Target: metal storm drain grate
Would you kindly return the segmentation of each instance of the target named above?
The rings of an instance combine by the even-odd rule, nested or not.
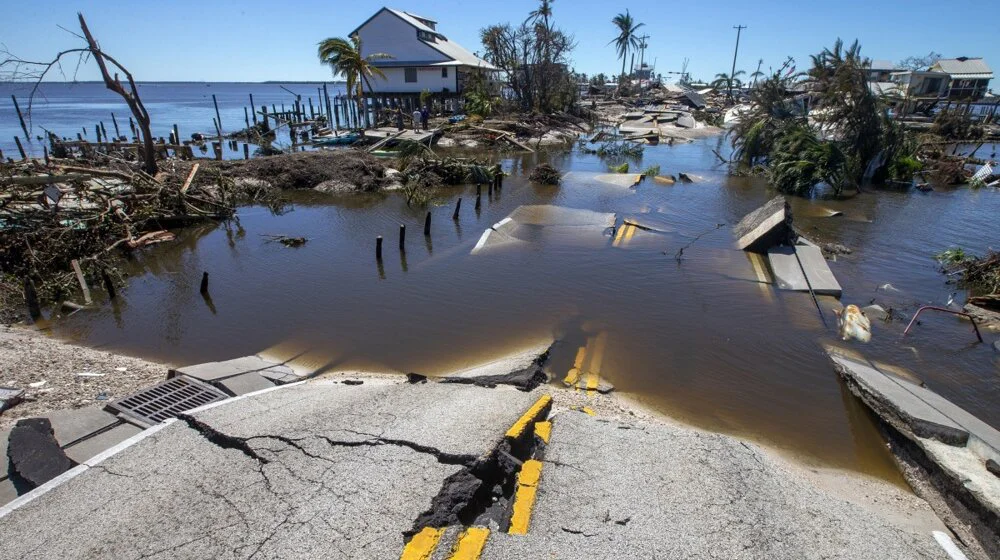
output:
[[[108,406],[129,417],[149,425],[156,424],[164,420],[175,417],[179,414],[206,404],[226,399],[228,395],[209,385],[190,378],[179,376],[143,390],[114,402]]]

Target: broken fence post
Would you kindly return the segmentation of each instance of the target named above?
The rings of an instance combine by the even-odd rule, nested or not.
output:
[[[425,222],[424,227],[424,233],[425,237],[430,235],[431,221],[431,213],[429,210],[426,214]]]
[[[28,307],[29,316],[33,319],[41,318],[41,310],[36,289],[30,277],[24,277],[24,295],[25,301]]]
[[[113,112],[111,115],[115,132],[116,139],[121,137],[119,126],[115,116]]]
[[[205,271],[202,276],[200,287],[200,293],[204,295],[208,295],[209,272]]]
[[[455,209],[453,215],[453,220],[458,220],[461,206],[462,200],[461,198],[458,198]]]
[[[405,224],[400,224],[399,233],[399,249],[403,252],[405,249],[405,242],[406,228]]]
[[[258,124],[257,115],[255,106],[252,93],[250,94],[249,95],[251,108],[250,106],[253,123],[256,124],[254,125]]]
[[[481,208],[481,189],[482,185],[481,184],[477,184],[476,189],[476,198],[475,209],[478,210]]]
[[[383,240],[382,236],[377,236],[376,241],[376,259],[380,262],[382,259],[382,246]]]

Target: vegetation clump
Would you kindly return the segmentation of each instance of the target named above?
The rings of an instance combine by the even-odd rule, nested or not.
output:
[[[935,255],[945,273],[959,276],[959,284],[975,293],[988,295],[1000,293],[1000,252],[989,250],[985,256],[979,256],[969,253],[960,248],[952,248]]]
[[[556,168],[549,164],[544,163],[535,167],[529,175],[529,180],[535,183],[550,185],[558,185],[561,180],[561,174]]]

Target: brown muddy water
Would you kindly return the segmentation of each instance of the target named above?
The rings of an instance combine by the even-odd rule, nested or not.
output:
[[[734,248],[730,225],[773,195],[760,179],[728,178],[711,149],[728,150],[723,138],[709,138],[688,145],[648,147],[638,168],[658,163],[664,173],[688,172],[700,177],[695,184],[661,185],[648,180],[629,190],[593,178],[607,168],[596,156],[572,152],[502,160],[509,173],[501,193],[490,200],[484,188],[481,213],[474,210],[474,186],[450,189],[434,206],[431,238],[421,235],[425,209],[410,209],[398,194],[339,198],[299,192],[281,216],[259,207],[241,208],[238,225],[183,231],[178,242],[146,251],[133,264],[135,273],[119,305],[55,322],[55,333],[83,343],[177,364],[227,359],[264,351],[274,358],[335,370],[441,373],[490,359],[553,336],[562,341],[553,352],[550,369],[559,380],[570,367],[579,348],[600,339],[605,351],[599,373],[624,391],[678,419],[708,429],[750,437],[803,456],[809,462],[899,479],[865,409],[843,388],[820,344],[834,339],[833,299],[822,299],[828,325],[824,326],[807,294],[779,292],[756,282],[750,259]],[[1000,192],[953,189],[929,193],[872,191],[844,200],[792,200],[797,226],[817,241],[836,241],[855,250],[830,265],[844,288],[843,302],[865,305],[874,300],[909,314],[920,304],[944,304],[955,290],[937,270],[933,254],[953,245],[980,252],[996,242],[996,218],[1000,213]],[[998,362],[989,344],[977,344],[969,325],[945,316],[928,316],[911,336],[901,337],[905,323],[873,323],[873,342],[861,348],[869,357],[911,369],[931,386],[995,426],[1000,426]],[[616,248],[610,236],[539,235],[530,242],[469,254],[485,229],[525,204],[547,204],[619,214],[654,212],[665,233],[639,231]],[[572,174],[561,187],[531,185],[525,178],[532,166],[545,159]],[[309,237],[300,249],[267,241],[265,233]],[[198,293],[201,272],[211,274],[211,307]],[[374,239],[385,236],[385,257],[381,270],[374,259]],[[399,224],[408,226],[405,255],[396,249]],[[461,221],[451,219],[456,197],[463,197]],[[675,253],[702,233],[677,262]],[[827,218],[829,209],[844,213]]]

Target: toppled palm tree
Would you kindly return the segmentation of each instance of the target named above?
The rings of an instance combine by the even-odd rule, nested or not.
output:
[[[621,75],[625,77],[625,66],[629,49],[638,49],[640,44],[640,40],[637,35],[637,30],[645,24],[637,23],[627,9],[624,14],[619,14],[614,17],[612,21],[618,31],[618,36],[608,43],[610,44],[614,43],[619,57],[622,58],[622,68]],[[621,87],[621,79],[618,86]]]
[[[358,106],[359,115],[363,113],[362,102],[366,86],[369,94],[375,93],[370,80],[373,76],[386,80],[385,73],[372,63],[378,60],[392,59],[391,55],[384,53],[373,53],[364,57],[362,53],[362,44],[359,36],[355,34],[348,39],[338,37],[328,38],[319,43],[318,50],[318,56],[321,62],[329,65],[333,71],[334,76],[341,75],[346,81],[346,88],[349,94],[354,94],[355,100]]]

